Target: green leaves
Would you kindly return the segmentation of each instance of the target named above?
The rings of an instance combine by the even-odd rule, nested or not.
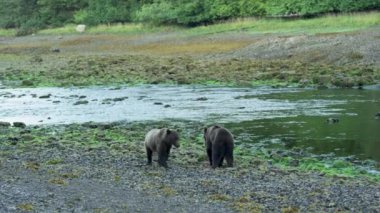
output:
[[[118,23],[133,22],[143,22],[158,25],[174,25],[193,26],[213,23],[223,20],[244,17],[258,17],[273,16],[296,15],[306,17],[314,16],[325,13],[348,12],[380,9],[380,0],[342,0],[338,1],[334,0],[235,0],[235,1],[223,0],[110,0],[0,0],[0,28],[19,28],[18,35],[24,35],[32,33],[39,29],[49,27],[59,27],[66,24],[71,23],[92,25]]]

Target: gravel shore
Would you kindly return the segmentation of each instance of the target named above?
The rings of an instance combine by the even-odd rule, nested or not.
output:
[[[144,151],[137,141],[135,146],[127,143],[123,144],[105,140],[105,145],[89,146],[76,146],[75,143],[88,143],[87,138],[78,137],[76,142],[66,141],[59,126],[51,127],[50,137],[42,142],[30,142],[28,138],[41,134],[32,129],[27,129],[18,135],[3,128],[1,133],[9,135],[0,139],[0,212],[195,212],[308,212],[312,211],[325,212],[347,211],[352,212],[377,212],[380,208],[380,184],[363,178],[328,177],[322,174],[313,172],[308,173],[275,167],[270,164],[253,161],[246,167],[238,164],[233,168],[210,169],[205,159],[191,164],[191,157],[195,150],[173,149],[168,170],[158,167],[155,161],[152,166],[147,166]],[[182,153],[188,153],[189,160],[185,159]],[[130,137],[136,137],[130,129]],[[96,133],[92,137],[99,137]]]

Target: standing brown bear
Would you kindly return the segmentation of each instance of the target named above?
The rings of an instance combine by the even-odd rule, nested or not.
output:
[[[233,156],[234,140],[232,134],[226,129],[217,125],[215,125],[204,129],[204,136],[207,154],[209,159],[210,164],[212,168],[221,167],[223,163],[224,158],[226,159],[228,167],[233,167]]]
[[[150,165],[152,164],[152,156],[153,152],[157,152],[158,154],[158,161],[159,165],[164,167],[167,168],[167,162],[170,152],[170,150],[173,144],[177,149],[180,145],[179,144],[179,137],[177,132],[169,129],[167,128],[163,128],[161,129],[153,129],[148,132],[145,137],[145,144],[147,155],[147,164]]]

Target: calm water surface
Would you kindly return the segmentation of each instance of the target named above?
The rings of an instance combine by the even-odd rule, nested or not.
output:
[[[326,154],[333,153],[338,156],[354,156],[361,159],[372,159],[380,162],[380,119],[375,119],[375,114],[380,111],[380,90],[346,90],[340,89],[322,90],[298,89],[244,88],[221,88],[197,86],[138,86],[136,87],[125,87],[116,89],[101,87],[79,88],[47,88],[25,89],[0,89],[0,121],[23,121],[29,125],[81,123],[90,121],[101,122],[128,121],[126,122],[156,120],[173,119],[200,121],[206,123],[223,123],[232,130],[236,137],[237,143],[259,144],[269,147],[279,147],[288,148],[299,147],[304,148],[316,154]],[[329,118],[338,118],[339,122],[332,125],[325,121]],[[78,101],[87,101],[88,103],[78,105]],[[51,98],[39,98],[49,94]]]

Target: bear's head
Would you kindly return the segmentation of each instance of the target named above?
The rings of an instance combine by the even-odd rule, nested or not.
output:
[[[207,128],[206,126],[204,129],[204,140],[207,141],[207,139],[210,135],[212,131],[218,128],[222,128],[218,125],[214,125]]]
[[[167,129],[166,131],[165,138],[164,140],[168,143],[172,145],[173,145],[178,148],[180,147],[179,140],[179,136],[177,132],[173,130]]]

